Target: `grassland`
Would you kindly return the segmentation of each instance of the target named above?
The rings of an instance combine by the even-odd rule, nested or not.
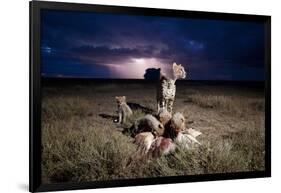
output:
[[[136,150],[133,140],[125,131],[136,118],[145,114],[142,108],[134,110],[134,115],[126,124],[119,126],[112,120],[117,119],[115,96],[126,95],[129,102],[140,105],[148,109],[156,110],[156,90],[153,84],[140,84],[110,83],[112,84],[55,86],[47,86],[43,87],[42,116],[42,183],[72,182],[149,177],[203,174],[264,170],[264,158],[265,154],[264,143],[264,99],[262,90],[236,86],[198,85],[189,85],[181,84],[177,86],[176,100],[174,106],[174,111],[183,113],[187,120],[187,125],[204,133],[197,139],[203,144],[199,147],[188,151],[179,149],[173,154],[155,159],[139,159],[127,164]]]

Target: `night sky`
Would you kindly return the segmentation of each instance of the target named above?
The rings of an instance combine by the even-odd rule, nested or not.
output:
[[[149,68],[160,68],[165,73],[170,75],[173,61],[184,65],[187,73],[187,79],[194,80],[264,80],[264,24],[252,22],[192,19],[169,17],[142,16],[96,13],[43,10],[41,20],[41,66],[42,76],[47,77],[105,78],[126,78],[140,79],[144,78],[145,70]]]

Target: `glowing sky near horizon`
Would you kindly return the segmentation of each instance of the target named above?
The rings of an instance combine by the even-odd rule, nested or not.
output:
[[[106,78],[142,79],[147,69],[158,69],[167,74],[171,73],[172,62],[182,63],[188,72],[188,79],[195,80],[264,80],[264,27],[263,23],[194,19],[163,17],[141,16],[115,14],[43,10],[41,20],[41,48],[42,76],[48,77]]]

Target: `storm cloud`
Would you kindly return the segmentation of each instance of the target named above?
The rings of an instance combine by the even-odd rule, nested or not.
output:
[[[42,72],[43,76],[52,77],[62,76],[67,77],[112,78],[142,78],[147,68],[160,68],[164,73],[169,73],[173,62],[182,63],[188,72],[188,79],[197,80],[264,80],[264,27],[263,23],[214,20],[193,19],[169,17],[136,16],[132,15],[63,11],[43,10],[41,20],[41,44]]]

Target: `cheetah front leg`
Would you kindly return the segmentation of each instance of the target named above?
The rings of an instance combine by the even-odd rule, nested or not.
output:
[[[125,113],[122,113],[122,124],[126,122],[126,117]]]
[[[118,123],[119,124],[121,124],[122,118],[122,114],[123,113],[119,112]]]
[[[163,100],[159,100],[157,104],[157,113],[159,113],[161,109],[165,107],[165,101]]]
[[[160,109],[160,100],[157,100],[157,113],[159,113]]]
[[[164,99],[161,101],[160,108],[160,110],[164,108],[166,108],[166,103]]]
[[[171,113],[172,113],[173,106],[174,100],[168,100],[167,103],[167,111]]]
[[[169,100],[167,99],[165,99],[163,103],[163,106],[167,111],[168,109]]]

